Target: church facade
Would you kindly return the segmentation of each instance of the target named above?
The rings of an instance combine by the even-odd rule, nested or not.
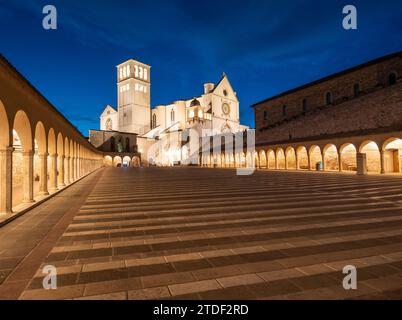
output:
[[[232,87],[226,74],[223,74],[218,84],[206,83],[200,94],[189,99],[180,99],[172,103],[164,105],[159,105],[151,110],[151,66],[132,59],[117,66],[117,109],[110,105],[106,106],[100,117],[100,130],[90,130],[90,140],[96,147],[109,154],[107,164],[112,165],[134,165],[133,157],[141,157],[141,164],[150,164],[164,166],[169,166],[182,163],[189,155],[186,146],[187,139],[183,136],[188,129],[196,130],[200,137],[228,134],[233,134],[247,130],[247,126],[241,125],[240,120],[239,101],[236,93]],[[125,154],[126,162],[122,159],[114,161],[123,150]]]

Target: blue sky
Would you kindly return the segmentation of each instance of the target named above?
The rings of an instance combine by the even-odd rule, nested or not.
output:
[[[289,1],[189,0],[116,0],[112,1],[92,0],[37,1],[33,0],[0,0],[0,52],[66,116],[84,135],[88,135],[88,129],[99,127],[99,115],[106,104],[116,105],[116,77],[115,66],[126,59],[133,58],[152,65],[152,106],[201,94],[203,83],[220,79],[222,72],[226,73],[238,95],[241,105],[241,122],[254,127],[253,112],[250,105],[273,95],[380,56],[402,50],[402,2],[387,0],[380,1],[296,0]],[[58,11],[58,30],[46,32],[42,27],[42,7],[47,4],[54,4]],[[347,31],[342,28],[342,7],[348,4],[356,5],[358,12],[358,31]]]

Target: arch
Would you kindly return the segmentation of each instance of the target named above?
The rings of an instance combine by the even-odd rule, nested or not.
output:
[[[44,126],[42,122],[40,121],[36,123],[35,130],[35,137],[34,139],[36,143],[38,150],[40,154],[43,154],[47,152],[47,144],[46,131]]]
[[[5,108],[3,104],[0,99],[0,149],[3,149],[10,146],[10,128],[8,119],[7,114]]]
[[[113,159],[113,166],[116,167],[121,167],[122,165],[122,158],[119,156],[115,156]]]
[[[339,171],[339,159],[337,147],[333,144],[329,144],[324,147],[323,151],[323,155],[324,159],[323,160],[324,170],[329,171]]]
[[[131,158],[129,156],[125,156],[122,161],[122,167],[131,167]]]
[[[281,148],[277,148],[276,153],[276,169],[282,169],[282,170],[286,169],[286,159],[284,150]]]
[[[267,162],[267,158],[266,154],[264,150],[260,150],[259,153],[259,162],[260,168],[267,168],[268,164]]]
[[[296,170],[296,155],[295,151],[293,147],[288,147],[286,150],[286,169],[291,169]]]
[[[359,148],[359,152],[362,153],[366,154],[366,162],[367,172],[372,173],[380,173],[381,171],[381,157],[378,145],[376,142],[370,140],[366,140],[361,144]]]
[[[339,151],[340,157],[341,171],[357,171],[357,151],[355,145],[351,143],[345,143],[340,147]]]
[[[64,155],[67,157],[71,156],[70,155],[70,146],[69,139],[66,137],[65,136],[64,143]]]
[[[402,139],[392,137],[388,139],[384,142],[382,146],[383,156],[383,160],[384,164],[383,165],[385,173],[402,173]]]
[[[315,170],[318,163],[323,163],[322,155],[320,147],[316,145],[312,145],[309,150],[310,164],[310,169]]]
[[[13,126],[13,130],[16,131],[20,140],[22,150],[25,151],[32,151],[33,147],[33,143],[31,126],[28,117],[24,111],[20,110],[16,113],[14,120]]]
[[[56,154],[57,150],[56,147],[56,137],[55,132],[53,128],[50,128],[49,132],[48,133],[48,152],[51,156],[51,154]]]
[[[152,129],[156,128],[157,124],[156,126],[157,120],[155,112],[152,116]]]
[[[45,128],[42,122],[38,121],[35,127],[34,142],[35,147],[34,158],[34,195],[38,194],[43,195],[48,195],[47,184],[47,148],[47,141]]]
[[[105,130],[108,131],[112,131],[113,129],[113,122],[111,118],[108,118],[105,123]]]
[[[64,141],[63,137],[61,133],[58,133],[57,138],[57,152],[58,156],[63,156],[64,154]]]
[[[309,156],[307,150],[308,149],[304,146],[300,146],[296,149],[298,164],[298,168],[296,169],[303,170],[309,170]]]
[[[112,167],[113,165],[113,160],[111,156],[107,155],[104,158],[104,164],[105,166],[109,166]]]
[[[267,155],[267,159],[268,169],[276,169],[276,155],[273,149],[268,149],[266,153]]]
[[[175,122],[175,112],[172,108],[170,115],[171,120],[170,118],[172,124],[173,123]]]
[[[29,203],[34,201],[34,155],[33,151],[34,143],[31,126],[28,117],[24,111],[19,110],[14,117],[13,126],[13,139],[12,139],[14,150],[12,156],[12,205],[15,206],[20,204],[23,202]]]

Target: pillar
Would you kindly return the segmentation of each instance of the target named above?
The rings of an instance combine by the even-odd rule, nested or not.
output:
[[[49,195],[48,188],[48,180],[47,165],[48,153],[46,152],[44,153],[39,154],[40,164],[40,172],[39,191],[39,195],[46,196],[44,195]]]
[[[300,170],[300,161],[299,156],[296,148],[295,152],[296,166],[296,170]]]
[[[382,149],[380,152],[380,160],[381,170],[381,174],[385,174],[386,173],[385,168],[385,153]]]
[[[30,150],[30,151],[22,151],[23,161],[23,202],[25,203],[29,203],[34,202],[34,175],[33,171],[34,167],[34,151]]]
[[[285,149],[284,155],[285,159],[285,170],[288,170],[289,169],[288,162],[288,153]]]
[[[65,185],[64,180],[65,174],[64,170],[65,170],[64,162],[65,160],[65,156],[63,155],[61,156],[60,157],[59,165],[58,183],[58,187],[64,187]]]
[[[323,149],[322,154],[322,165],[323,171],[326,171],[327,167],[326,169],[325,157],[325,153]]]
[[[279,154],[275,153],[275,169],[278,170],[278,155]]]
[[[311,168],[311,161],[310,152],[307,150],[306,154],[307,153],[308,168],[309,171],[313,170]]]
[[[4,149],[0,149],[0,215],[8,214],[12,212],[12,155],[14,148],[12,147],[8,147]]]
[[[358,152],[356,156],[357,158],[357,174],[360,175],[366,175],[367,173],[367,166],[366,155],[367,154]]]
[[[339,172],[343,172],[342,163],[342,153],[339,153],[338,151],[338,164]]]
[[[74,158],[72,157],[70,157],[69,174],[69,181],[71,184],[74,180]]]
[[[71,182],[70,179],[70,157],[65,157],[65,184],[67,185]]]
[[[49,184],[49,191],[53,191],[52,192],[59,190],[57,188],[57,154],[51,154],[50,157],[50,165]]]

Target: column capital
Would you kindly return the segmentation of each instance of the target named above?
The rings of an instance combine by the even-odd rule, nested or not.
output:
[[[5,148],[0,148],[0,154],[4,154],[11,153],[16,149],[13,147],[7,147]]]
[[[42,158],[45,157],[49,156],[49,153],[45,152],[43,153],[39,153],[38,156]]]
[[[56,153],[48,155],[51,157],[56,157],[59,155]]]

